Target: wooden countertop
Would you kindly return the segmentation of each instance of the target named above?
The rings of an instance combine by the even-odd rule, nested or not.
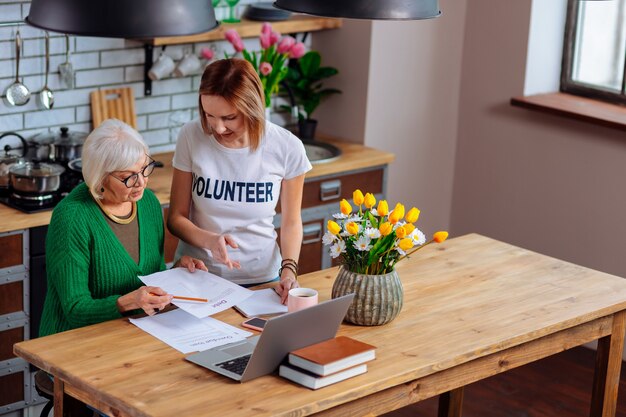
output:
[[[308,173],[306,178],[309,179],[351,171],[389,164],[395,159],[394,155],[388,152],[378,150],[361,145],[333,140],[324,139],[341,149],[342,153],[338,160],[314,165],[312,170]],[[26,214],[0,203],[0,233],[30,228],[49,224],[52,212],[48,211],[31,214]],[[164,163],[164,168],[156,169],[150,179],[148,187],[154,192],[162,204],[169,204],[172,170],[171,163],[173,152],[152,155],[155,159]]]

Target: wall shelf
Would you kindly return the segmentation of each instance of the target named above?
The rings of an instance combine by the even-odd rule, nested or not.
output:
[[[255,37],[259,36],[263,22],[243,19],[240,23],[232,23],[234,24],[223,23],[215,29],[211,31],[195,35],[172,37],[167,37],[155,38],[148,41],[151,45],[156,46],[223,40],[225,31],[229,29],[236,29],[242,38]],[[318,31],[322,30],[340,28],[342,23],[342,19],[330,18],[326,18],[303,15],[294,15],[289,20],[281,21],[271,22],[273,29],[283,34]]]
[[[229,29],[236,29],[239,34],[242,38],[250,38],[259,36],[263,22],[259,21],[253,21],[242,18],[241,23],[223,23],[215,29],[211,31],[195,35],[171,37],[163,37],[143,40],[145,53],[144,70],[144,93],[147,97],[152,94],[152,81],[148,76],[148,72],[152,65],[153,53],[154,47],[172,45],[224,40],[224,33]],[[343,20],[334,18],[327,18],[296,14],[289,19],[284,21],[271,22],[273,29],[283,34],[289,34],[305,32],[310,32],[340,28]]]

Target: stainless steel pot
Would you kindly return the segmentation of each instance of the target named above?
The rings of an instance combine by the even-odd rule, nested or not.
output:
[[[43,194],[56,192],[59,188],[61,183],[61,175],[65,170],[62,166],[55,164],[38,163],[29,162],[12,166],[9,171],[10,179],[10,184],[14,192],[30,194]]]
[[[4,155],[0,156],[0,189],[8,189],[10,181],[9,176],[9,171],[12,166],[16,164],[23,164],[25,161],[24,155],[26,154],[28,146],[26,142],[22,136],[14,132],[6,132],[0,136],[0,140],[9,136],[16,136],[22,143],[21,148],[17,147],[12,147],[8,144],[4,146]],[[12,150],[16,150],[20,149],[21,156],[8,153]]]
[[[87,134],[82,132],[70,132],[68,127],[60,127],[60,135],[57,136],[52,145],[54,150],[54,156],[53,158],[55,162],[61,162],[66,163],[74,159],[80,158],[82,153],[82,147],[87,136]]]

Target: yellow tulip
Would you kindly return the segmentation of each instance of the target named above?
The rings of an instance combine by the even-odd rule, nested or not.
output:
[[[335,221],[329,220],[327,223],[327,225],[328,231],[334,235],[338,235],[340,233],[341,229],[341,227]]]
[[[400,239],[404,238],[407,234],[407,233],[404,227],[401,226],[395,229],[396,237]]]
[[[355,205],[360,206],[363,204],[364,200],[364,196],[360,189],[358,189],[353,192],[353,200],[355,204]]]
[[[364,198],[364,203],[366,207],[366,208],[371,209],[376,203],[376,199],[374,195],[370,193],[366,193],[365,197]]]
[[[388,222],[384,222],[379,226],[379,230],[382,236],[386,236],[390,234],[393,230],[393,226],[392,224]]]
[[[356,235],[359,231],[359,227],[357,223],[353,222],[350,222],[346,224],[346,230],[352,235]]]
[[[420,211],[420,210],[415,207],[414,207],[410,209],[406,215],[406,221],[410,223],[413,223],[417,221],[419,217]]]
[[[342,214],[347,215],[351,213],[352,211],[352,207],[348,201],[346,199],[342,199],[340,203],[340,210]]]
[[[440,243],[444,242],[447,238],[448,236],[448,232],[446,231],[439,231],[433,234],[433,241],[437,242],[435,243]]]
[[[377,212],[378,216],[385,216],[387,215],[389,211],[388,208],[388,204],[386,200],[380,200],[377,207]]]
[[[401,240],[398,245],[401,250],[406,251],[410,249],[414,246],[413,240],[409,238],[405,238]]]
[[[404,217],[405,211],[404,207],[401,203],[397,203],[394,209],[390,214],[389,216],[389,220],[392,224],[396,224],[398,221]]]
[[[408,223],[403,226],[403,227],[406,231],[407,236],[408,235],[412,233],[415,229],[416,228],[413,224],[409,223]]]

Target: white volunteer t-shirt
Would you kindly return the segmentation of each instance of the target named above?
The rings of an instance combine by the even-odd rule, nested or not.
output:
[[[241,269],[229,270],[225,265],[213,261],[209,250],[198,248],[181,241],[178,246],[176,257],[187,255],[201,259],[205,262],[210,272],[239,284],[251,284],[269,281],[277,276],[281,259],[273,223],[276,205],[280,195],[281,181],[302,175],[312,168],[301,141],[287,130],[268,121],[266,125],[265,135],[256,151],[252,152],[249,148],[233,149],[222,146],[211,136],[204,134],[199,120],[194,120],[183,126],[179,135],[172,165],[179,170],[192,173],[192,200],[190,210],[190,218],[197,226],[215,233],[231,235],[238,244],[238,250],[228,247],[229,257],[241,264]]]

